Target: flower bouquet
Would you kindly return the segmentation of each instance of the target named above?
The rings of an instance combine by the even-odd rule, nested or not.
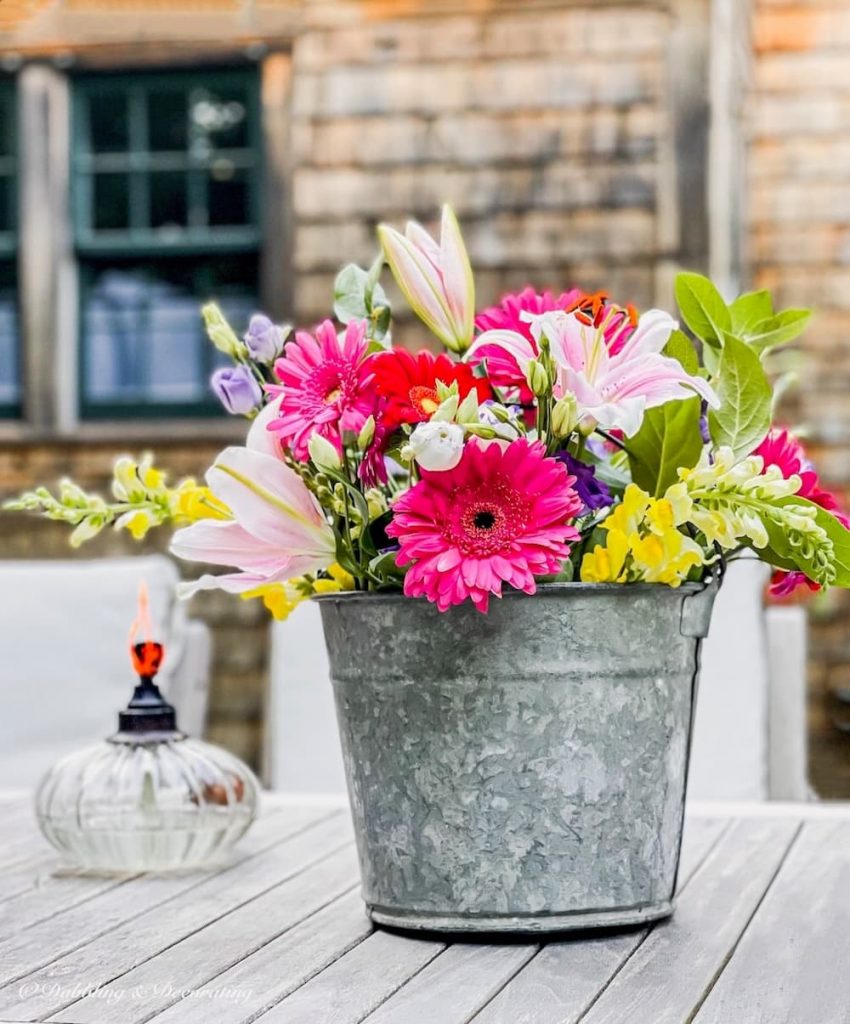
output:
[[[333,320],[296,333],[255,315],[241,340],[214,304],[203,310],[210,339],[234,364],[215,373],[212,386],[230,412],[251,418],[245,447],[226,447],[206,474],[205,487],[189,479],[172,487],[149,460],[119,459],[110,501],[64,482],[58,496],[39,488],[12,504],[73,524],[76,544],[112,524],[139,537],[158,524],[176,525],[171,551],[183,559],[231,569],[184,585],[185,595],[213,587],[263,601],[278,618],[312,595],[321,601],[367,900],[374,919],[408,927],[525,930],[634,922],[670,913],[680,841],[688,745],[700,646],[724,562],[749,551],[774,567],[773,592],[850,585],[850,523],[820,484],[797,439],[772,423],[772,353],[802,333],[808,311],[775,309],[767,291],[744,293],[728,305],[706,277],[680,273],[674,288],[686,334],[667,312],[616,305],[603,293],[521,291],[476,314],[473,274],[454,213],[445,207],[438,240],[417,225],[378,228],[382,252],[368,270],[350,264],[337,276]],[[391,344],[392,311],[379,279],[386,263],[408,304],[444,352],[411,352]]]

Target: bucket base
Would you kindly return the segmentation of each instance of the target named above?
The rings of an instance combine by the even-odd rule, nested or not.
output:
[[[417,931],[448,932],[458,934],[488,933],[495,934],[536,934],[594,929],[635,927],[671,916],[674,908],[673,901],[665,901],[651,905],[618,909],[530,915],[482,915],[425,913],[394,909],[367,904],[367,911],[372,921],[379,925],[405,930]]]

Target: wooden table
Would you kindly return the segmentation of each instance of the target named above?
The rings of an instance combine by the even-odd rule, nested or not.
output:
[[[248,1024],[462,1024],[668,1024],[847,1024],[850,1020],[850,809],[845,805],[699,806],[688,816],[677,915],[669,922],[627,933],[591,935],[551,942],[446,943],[437,938],[406,938],[371,928],[360,903],[351,828],[346,809],[266,799],[262,816],[239,846],[232,862],[215,872],[174,877],[92,878],[62,871],[34,827],[27,801],[5,799],[0,809],[0,1022],[62,1021],[77,1024]]]

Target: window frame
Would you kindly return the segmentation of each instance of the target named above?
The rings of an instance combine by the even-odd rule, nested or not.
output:
[[[78,374],[77,413],[81,423],[146,419],[190,422],[194,420],[217,421],[223,417],[222,408],[210,390],[203,400],[193,402],[93,401],[85,392],[89,355],[84,326],[85,296],[95,265],[109,258],[143,261],[205,255],[212,261],[218,256],[246,255],[257,261],[256,300],[261,301],[264,242],[262,203],[265,190],[265,160],[261,97],[261,68],[256,64],[232,64],[182,68],[85,71],[69,76],[70,104],[69,198],[74,257],[77,268],[77,308],[76,325]],[[134,227],[133,185],[128,196],[130,224],[126,230],[93,232],[85,215],[98,156],[87,149],[89,137],[87,112],[89,97],[106,89],[135,103],[148,82],[159,88],[186,87],[187,80],[209,80],[211,86],[231,82],[245,87],[248,115],[246,149],[253,153],[248,180],[249,226],[223,226],[185,227],[178,236],[154,235],[156,229]],[[147,130],[146,117],[140,116],[130,123],[129,149],[120,156],[128,161],[127,177],[157,165],[157,152],[137,147]],[[187,188],[206,173],[208,166],[200,162],[194,167],[187,149]],[[205,351],[204,373],[212,370],[213,350]],[[196,276],[203,276],[204,266],[200,262]]]
[[[5,166],[4,175],[10,183],[7,211],[9,230],[0,233],[0,261],[10,264],[15,282],[15,297],[16,333],[15,355],[17,386],[17,399],[11,402],[0,401],[0,422],[22,420],[24,404],[23,342],[19,279],[18,254],[20,227],[19,205],[20,191],[19,177],[20,163],[18,92],[16,75],[0,74],[0,90],[8,101],[10,121],[11,154],[5,157],[0,156],[0,167]]]

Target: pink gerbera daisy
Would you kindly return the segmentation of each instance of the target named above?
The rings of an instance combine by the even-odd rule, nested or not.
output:
[[[424,596],[444,611],[469,597],[479,610],[486,613],[491,594],[501,596],[503,582],[530,595],[536,591],[535,576],[557,574],[570,551],[568,543],[580,537],[572,522],[583,506],[572,486],[575,478],[569,475],[563,463],[546,457],[543,444],[520,439],[503,448],[497,443],[486,444],[475,439],[466,444],[461,462],[452,470],[440,472],[423,471],[421,481],[396,500],[387,534],[400,540],[399,566],[411,565],[405,577],[404,591],[409,597]]]
[[[817,474],[808,458],[800,441],[786,429],[772,428],[753,453],[762,457],[765,469],[772,465],[777,466],[785,479],[797,474],[802,482],[797,494],[808,499],[831,513],[846,527],[850,529],[850,518],[842,510],[838,499],[833,493],[822,488]],[[770,593],[776,597],[788,597],[800,586],[804,585],[815,592],[821,587],[799,571],[776,570],[771,578]]]
[[[373,377],[367,358],[368,342],[365,321],[351,321],[340,338],[332,321],[326,320],[316,330],[315,337],[305,331],[297,332],[295,340],[286,345],[283,356],[275,364],[275,372],[282,385],[269,385],[268,392],[283,395],[280,416],[270,422],[268,429],[277,432],[284,447],[290,448],[296,459],[308,460],[308,442],[314,432],[320,434],[340,449],[343,432],[358,433],[371,412],[374,399],[369,392]]]

